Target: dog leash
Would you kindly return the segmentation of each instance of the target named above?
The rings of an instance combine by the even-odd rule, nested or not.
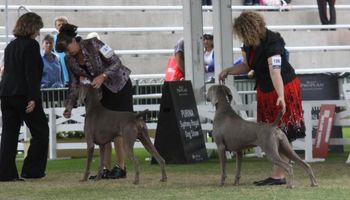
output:
[[[225,85],[225,80],[219,80],[219,84],[221,85]]]

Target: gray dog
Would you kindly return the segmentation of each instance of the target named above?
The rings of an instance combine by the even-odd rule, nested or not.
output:
[[[85,96],[85,103],[86,113],[84,131],[87,143],[87,160],[86,169],[82,181],[86,181],[90,173],[90,168],[94,150],[94,144],[100,145],[103,152],[106,144],[114,140],[118,136],[122,136],[124,144],[125,151],[129,159],[132,160],[135,172],[135,178],[133,182],[135,184],[139,184],[139,161],[134,157],[133,147],[136,139],[139,139],[146,149],[158,162],[161,168],[162,176],[161,181],[165,182],[167,178],[165,170],[165,162],[152,143],[148,134],[148,130],[143,118],[147,111],[147,110],[138,114],[131,112],[122,112],[107,110],[100,102],[100,97],[99,90],[95,89],[89,84],[80,86],[80,97]],[[104,153],[101,152],[99,171],[97,174],[96,180],[101,179],[102,170],[102,165],[104,158]]]
[[[292,149],[285,134],[277,126],[282,116],[281,112],[273,124],[260,123],[256,123],[243,120],[240,116],[235,113],[230,104],[232,100],[232,95],[230,89],[223,85],[214,85],[209,88],[207,95],[207,100],[211,102],[216,108],[216,110],[213,125],[213,134],[218,150],[219,157],[221,165],[221,180],[220,185],[224,185],[226,174],[225,166],[226,160],[225,151],[232,151],[236,152],[236,164],[235,185],[239,185],[241,167],[242,151],[244,149],[259,146],[266,154],[271,161],[285,170],[288,176],[287,183],[288,183],[287,188],[294,188],[293,172],[293,168],[286,162],[280,158],[280,154],[282,154],[300,165],[308,174],[311,182],[311,186],[318,186],[312,170],[310,166],[299,158],[299,157]]]

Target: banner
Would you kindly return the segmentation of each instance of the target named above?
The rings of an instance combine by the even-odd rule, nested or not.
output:
[[[320,111],[320,115],[318,125],[315,141],[313,151],[313,156],[316,158],[326,158],[328,153],[328,146],[332,128],[334,120],[335,114],[335,110],[336,106],[333,104],[323,104],[325,105],[321,105]]]

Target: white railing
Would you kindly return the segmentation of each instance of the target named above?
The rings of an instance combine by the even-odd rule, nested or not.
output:
[[[286,49],[291,52],[301,52],[320,51],[324,51],[322,52],[329,51],[349,51],[350,49],[350,45],[334,45],[332,46],[331,45],[327,46],[286,46]],[[114,52],[118,55],[133,55],[137,54],[139,55],[144,54],[148,55],[153,54],[171,54],[175,51],[172,49],[133,49],[131,50],[115,50]],[[233,48],[233,53],[237,53],[241,52],[241,48]],[[0,50],[0,54],[4,54],[4,50]]]
[[[349,51],[350,49],[350,45],[335,45],[333,46],[286,46],[286,49],[291,52],[301,52],[320,51]],[[175,51],[172,49],[142,49],[136,50],[115,50],[116,55],[123,55],[142,54],[171,54]],[[241,52],[241,48],[233,48],[233,53],[237,53]]]
[[[137,6],[112,6],[114,5],[106,6],[91,5],[89,6],[72,6],[50,5],[26,5],[25,7],[33,11],[46,11],[50,10],[61,11],[75,11],[73,12],[82,11],[143,11],[141,12],[148,11],[183,11],[183,6],[179,5],[179,6],[175,5],[171,6],[153,6],[149,5]],[[299,10],[301,11],[306,10],[313,10],[318,9],[317,5],[302,5],[278,6],[252,6],[232,5],[232,12],[238,11],[247,10],[282,10],[280,9]],[[346,10],[350,9],[350,5],[338,5],[334,5],[337,10]],[[23,5],[8,5],[8,10],[16,10]],[[212,10],[212,6],[202,6],[202,10]],[[5,5],[0,5],[0,9],[5,9]]]
[[[56,140],[56,133],[63,131],[83,131],[85,109],[84,107],[73,109],[71,119],[65,119],[62,115],[64,108],[53,108],[45,109],[46,114],[49,116],[50,138],[50,142],[49,159],[56,159],[56,151],[62,149],[82,149],[86,148],[86,143],[71,143],[59,144]],[[296,150],[301,150],[305,151],[305,161],[310,162],[320,161],[314,158],[312,152],[313,146],[312,131],[312,127],[317,126],[317,120],[313,120],[311,115],[312,107],[319,107],[323,104],[334,104],[343,108],[346,104],[344,100],[323,100],[321,101],[303,101],[304,116],[306,128],[306,137],[303,139],[299,139],[293,142],[293,148]],[[198,105],[199,116],[213,120],[214,116],[214,111],[212,105]],[[350,126],[350,119],[344,118],[340,118],[336,116],[334,126]],[[159,110],[159,105],[136,105],[134,107],[135,111],[140,111],[145,109],[154,110]],[[350,145],[350,139],[330,139],[330,145]],[[234,106],[235,110],[246,110],[250,111],[256,109],[256,105]],[[212,130],[212,124],[204,123],[202,126],[202,130]],[[149,129],[155,130],[157,125],[156,123],[146,123]],[[206,143],[207,149],[216,149],[216,145],[213,143]],[[134,146],[137,148],[144,147],[139,142]],[[68,120],[77,122],[74,124],[65,124]],[[22,149],[20,144],[19,149]]]
[[[112,32],[168,32],[172,33],[177,32],[183,32],[184,28],[179,26],[180,27],[86,27],[82,27],[78,28],[78,32],[80,33],[99,32],[105,33]],[[350,24],[337,24],[333,25],[270,25],[266,26],[271,30],[279,31],[284,30],[289,30],[293,31],[300,30],[309,30],[332,29],[348,29],[350,28]],[[44,29],[40,29],[41,33],[51,33],[56,31],[56,29],[54,28],[42,28]],[[204,26],[203,28],[204,32],[213,31],[213,27],[211,26]]]

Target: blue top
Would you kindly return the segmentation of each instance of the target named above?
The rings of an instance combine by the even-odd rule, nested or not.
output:
[[[44,65],[42,78],[41,83],[41,88],[60,88],[64,87],[64,83],[62,77],[62,72],[60,63],[58,57],[53,52],[53,59],[51,60],[50,61],[47,55],[48,54],[43,53],[42,58]]]
[[[57,35],[56,33],[54,36],[53,34],[54,44],[54,51],[57,56],[58,56],[61,68],[62,76],[64,83],[64,85],[67,85],[69,81],[69,76],[67,68],[65,61],[65,53],[63,52],[60,53],[56,51],[56,47]]]

